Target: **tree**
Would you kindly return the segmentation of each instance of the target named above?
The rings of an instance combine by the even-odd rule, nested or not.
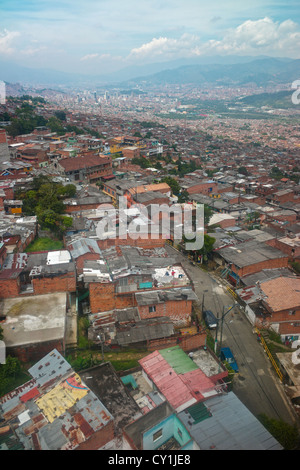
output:
[[[204,236],[204,242],[203,247],[199,250],[199,254],[206,255],[210,254],[213,250],[214,244],[216,240],[216,239],[206,234]]]
[[[181,191],[178,197],[178,203],[184,203],[188,201],[189,199],[189,194],[186,190],[182,190],[184,191]]]
[[[66,112],[65,112],[61,110],[57,110],[59,111],[55,111],[55,113],[54,113],[57,118],[61,121],[66,121]]]
[[[181,191],[181,188],[179,184],[176,179],[173,178],[169,176],[162,178],[162,182],[163,182],[167,183],[170,187],[173,194],[175,195],[179,195]]]
[[[193,251],[192,253],[194,257],[194,259],[199,258],[197,257],[202,256],[203,261],[206,262],[209,256],[213,250],[214,244],[216,240],[216,239],[206,234],[204,234],[204,242],[202,248],[198,250]],[[190,243],[196,240],[190,240],[183,236],[183,239],[184,243]]]
[[[242,166],[238,168],[238,173],[242,174],[243,175],[248,176],[249,174],[249,173],[246,167]]]
[[[14,382],[15,377],[21,372],[21,365],[20,361],[16,358],[7,355],[5,363],[0,366],[0,396],[4,395],[6,393],[13,388]]]
[[[207,226],[214,212],[213,211],[209,206],[205,205],[204,206],[204,222],[205,226]]]
[[[270,173],[270,177],[276,180],[279,180],[283,178],[284,176],[283,172],[277,167],[275,166],[273,167],[272,168]]]
[[[19,373],[21,369],[21,365],[20,361],[17,358],[9,356],[6,359],[5,366],[6,372],[5,372],[7,376],[11,376],[14,377]]]
[[[4,336],[3,335],[3,329],[0,325],[0,340],[3,340]]]
[[[63,185],[52,181],[50,177],[40,176],[35,178],[34,177],[31,190],[24,192],[20,191],[18,195],[23,202],[23,212],[27,215],[36,215],[39,223],[44,228],[50,230],[60,235],[73,224],[73,218],[62,215],[65,213],[65,206],[63,202],[64,198],[74,197],[76,193],[76,186],[72,184]]]
[[[65,130],[62,124],[62,121],[55,116],[53,116],[48,120],[47,125],[50,128],[51,132],[54,132],[58,134],[64,134],[65,132]]]
[[[76,194],[76,186],[72,184],[67,184],[67,185],[62,187],[59,191],[60,194],[65,197],[70,198],[74,197]]]
[[[297,430],[296,426],[292,426],[282,420],[277,420],[273,418],[269,418],[266,414],[261,414],[258,418],[263,425],[284,448],[286,450],[292,450],[296,449],[299,443],[299,434]]]

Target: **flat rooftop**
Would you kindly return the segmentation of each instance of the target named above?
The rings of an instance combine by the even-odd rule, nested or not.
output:
[[[192,353],[192,358],[195,363],[205,374],[208,377],[214,376],[224,370],[223,366],[217,358],[209,352],[209,350],[203,348],[197,350]]]
[[[4,299],[0,301],[0,308],[1,314],[7,318],[1,325],[3,330],[5,341],[7,347],[12,347],[41,342],[59,340],[65,336],[65,325],[67,305],[67,297],[66,293],[50,293],[52,294]]]

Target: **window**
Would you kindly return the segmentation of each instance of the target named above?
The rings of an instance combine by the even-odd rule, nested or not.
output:
[[[154,442],[161,438],[162,436],[162,429],[159,430],[155,433],[153,435],[153,442]]]
[[[149,313],[156,312],[156,306],[150,306],[149,309]]]

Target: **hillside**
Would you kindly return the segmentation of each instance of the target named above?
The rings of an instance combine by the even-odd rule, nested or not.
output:
[[[263,93],[249,96],[245,97],[240,100],[243,104],[256,107],[257,108],[266,107],[278,109],[286,109],[290,108],[294,106],[291,100],[292,92],[290,91],[281,91],[274,93]]]
[[[245,85],[251,83],[262,86],[285,83],[291,83],[300,77],[300,60],[293,60],[285,61],[278,59],[269,58],[262,60],[255,60],[248,63],[224,65],[220,64],[192,65],[179,67],[179,68],[167,70],[145,77],[139,77],[129,82],[134,83],[146,83],[154,85],[169,84],[195,84],[199,85],[204,84],[229,86],[236,85]]]

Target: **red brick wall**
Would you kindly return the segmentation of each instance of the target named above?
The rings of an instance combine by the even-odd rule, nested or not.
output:
[[[169,205],[169,198],[167,197],[162,197],[160,198],[155,198],[150,201],[142,203],[142,205],[146,207],[153,204],[159,205],[166,204],[164,205]],[[136,202],[133,198],[132,203],[133,204],[137,204],[140,202]]]
[[[87,204],[85,205],[65,205],[65,211],[66,213],[79,212],[84,210],[97,209],[99,206],[99,204]]]
[[[1,188],[4,190],[5,194],[7,200],[10,200],[15,199],[14,190],[14,189],[10,187],[11,188]]]
[[[267,242],[269,245],[274,247],[278,249],[289,256],[291,258],[299,258],[300,256],[300,247],[295,246],[295,247],[289,245],[277,239],[274,239]],[[294,248],[294,254],[292,251]]]
[[[271,223],[275,223],[278,221],[294,223],[298,222],[297,221],[297,214],[295,213],[293,214],[278,216],[274,216],[274,219],[271,214],[267,217],[267,221],[268,221]]]
[[[277,268],[288,267],[288,261],[289,261],[288,257],[282,257],[284,258],[279,258],[271,260],[264,261],[260,263],[253,264],[240,269],[236,268],[237,267],[232,266],[232,270],[236,273],[237,273],[239,277],[243,277],[244,276],[262,271],[264,269],[273,269]]]
[[[0,144],[7,143],[6,132],[6,131],[1,129],[0,132]]]
[[[235,226],[236,224],[236,223],[235,219],[225,219],[219,222],[218,221],[218,225],[222,228],[225,228]]]
[[[295,196],[294,192],[290,192],[292,193],[289,193],[279,196],[275,194],[274,193],[274,197],[273,195],[274,202],[278,203],[282,203],[287,202],[294,201],[294,196]]]
[[[130,159],[135,158],[140,156],[140,150],[139,148],[133,149],[126,148],[122,150],[122,153],[123,157]]]
[[[283,322],[287,322],[291,323],[298,322],[300,321],[300,306],[297,308],[292,310],[295,310],[295,314],[290,316],[289,311],[291,310],[283,310],[279,312],[272,312],[272,316],[271,319],[272,323]],[[266,307],[268,306],[264,304]]]
[[[190,194],[208,194],[211,192],[217,192],[217,187],[218,187],[217,183],[208,183],[204,184],[201,184],[193,186],[187,189],[187,192]],[[212,189],[210,192],[210,188],[212,188]]]
[[[76,277],[74,271],[73,273],[69,273],[62,276],[56,276],[52,278],[45,277],[45,278],[35,278],[31,281],[36,295],[43,294],[58,292],[76,292]]]
[[[188,335],[183,337],[178,340],[178,337],[171,337],[148,341],[147,345],[147,349],[153,351],[159,349],[163,349],[177,345],[178,345],[185,351],[191,351],[199,348],[205,346],[206,340],[206,333],[198,333],[194,335]]]
[[[97,240],[97,243],[100,249],[105,249],[114,246],[139,246],[137,247],[148,249],[157,247],[161,247],[165,246],[165,239],[161,238],[157,239],[151,239],[150,234],[148,239],[139,238],[135,240],[131,238],[124,239],[114,238],[116,239]]]
[[[176,326],[189,326],[191,321],[192,303],[191,299],[188,301],[182,300],[178,301],[168,301],[164,303],[155,305],[157,311],[153,312],[149,312],[149,306],[139,306],[138,309],[141,319],[145,319],[160,316],[167,316],[173,321]]]
[[[134,293],[127,294],[121,295],[116,295],[114,291],[115,286],[111,283],[107,284],[95,283],[90,283],[89,285],[91,313],[95,313],[108,311],[114,309],[118,309],[130,307],[135,306],[135,300]]]
[[[280,323],[279,326],[279,334],[283,335],[287,335],[291,336],[300,335],[300,327],[298,321],[296,324],[288,322],[286,323]]]
[[[7,355],[11,355],[18,358],[21,362],[25,363],[33,361],[35,362],[38,361],[54,349],[57,349],[60,353],[64,354],[64,340],[62,339],[60,340],[52,341],[34,344],[30,344],[23,346],[19,346],[12,348],[7,348]]]
[[[1,299],[13,297],[17,297],[19,295],[20,289],[19,278],[15,279],[0,280],[0,297]]]

